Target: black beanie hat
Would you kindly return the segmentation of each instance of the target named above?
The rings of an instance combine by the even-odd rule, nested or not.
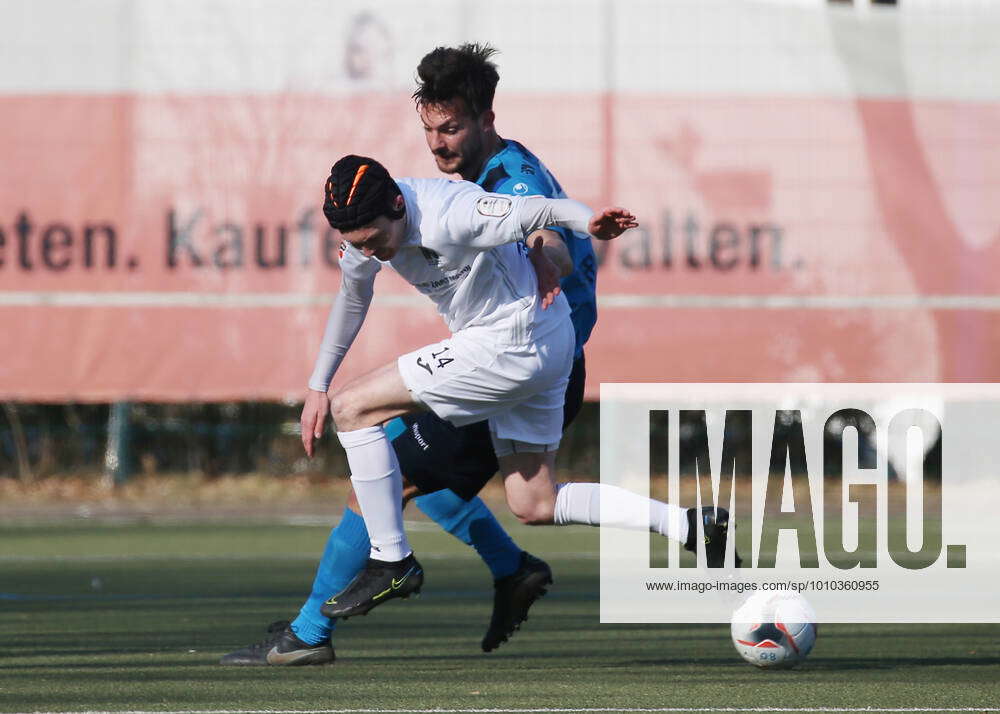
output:
[[[350,231],[369,224],[382,215],[396,220],[404,215],[404,209],[396,209],[393,205],[395,198],[402,192],[383,166],[374,159],[353,155],[347,155],[336,162],[326,183],[323,211],[331,227],[341,231]]]

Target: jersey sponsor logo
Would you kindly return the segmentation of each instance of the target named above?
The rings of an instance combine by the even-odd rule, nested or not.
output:
[[[523,195],[528,192],[529,188],[527,184],[523,182],[519,182],[512,187],[512,192],[519,195]]]
[[[507,198],[496,196],[486,196],[477,200],[476,206],[478,212],[482,215],[487,217],[502,218],[510,213],[512,206],[512,202]]]
[[[432,281],[428,281],[412,284],[421,292],[427,294],[445,286],[447,286],[464,278],[471,270],[471,265],[465,265],[459,270],[449,274],[442,278]]]
[[[347,249],[347,243],[343,241],[340,244],[338,251],[338,256],[339,260],[343,260]]]

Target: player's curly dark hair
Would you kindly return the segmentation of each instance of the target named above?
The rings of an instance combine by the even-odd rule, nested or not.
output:
[[[498,52],[487,44],[465,43],[456,48],[438,47],[423,57],[417,69],[418,87],[412,96],[418,105],[430,105],[462,99],[473,116],[477,117],[483,112],[491,109],[499,76],[496,65],[489,59]]]

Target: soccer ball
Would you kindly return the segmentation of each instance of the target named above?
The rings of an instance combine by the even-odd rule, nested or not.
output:
[[[738,652],[747,662],[763,668],[787,668],[794,667],[805,659],[814,645],[817,631],[814,612],[803,596],[792,592],[755,592],[740,605],[733,614],[731,625],[732,641]]]

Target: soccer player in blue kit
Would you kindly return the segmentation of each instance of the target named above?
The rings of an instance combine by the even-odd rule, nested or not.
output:
[[[476,494],[497,471],[498,465],[486,420],[458,427],[426,410],[391,420],[384,426],[407,484],[403,499],[416,495],[417,507],[446,530],[477,550],[495,578],[494,611],[481,647],[488,652],[506,640],[526,617],[529,608],[552,580],[548,565],[517,547]],[[475,182],[491,193],[564,199],[562,188],[537,157],[517,142],[497,136],[492,105],[498,75],[488,46],[464,45],[458,48],[439,48],[425,56],[418,67],[419,87],[414,95],[428,145],[440,170]],[[312,593],[293,623],[274,623],[265,641],[224,656],[222,664],[263,665],[300,665],[333,662],[334,656],[329,637],[337,619],[323,615],[325,598],[342,590],[366,564],[371,545],[353,493],[339,525],[333,529],[315,577]],[[576,343],[563,409],[563,429],[576,417],[583,400],[585,365],[583,347],[596,321],[596,262],[589,238],[562,228],[545,228],[529,236],[536,271],[552,270],[553,264],[562,276],[560,287],[569,302]],[[690,545],[695,510],[676,511],[662,519],[670,536]],[[308,453],[312,454],[313,440],[322,434],[324,410],[309,408],[303,410],[303,441]],[[705,519],[705,534],[724,546],[726,521],[721,517]],[[309,388],[324,393],[327,385],[315,374]]]

